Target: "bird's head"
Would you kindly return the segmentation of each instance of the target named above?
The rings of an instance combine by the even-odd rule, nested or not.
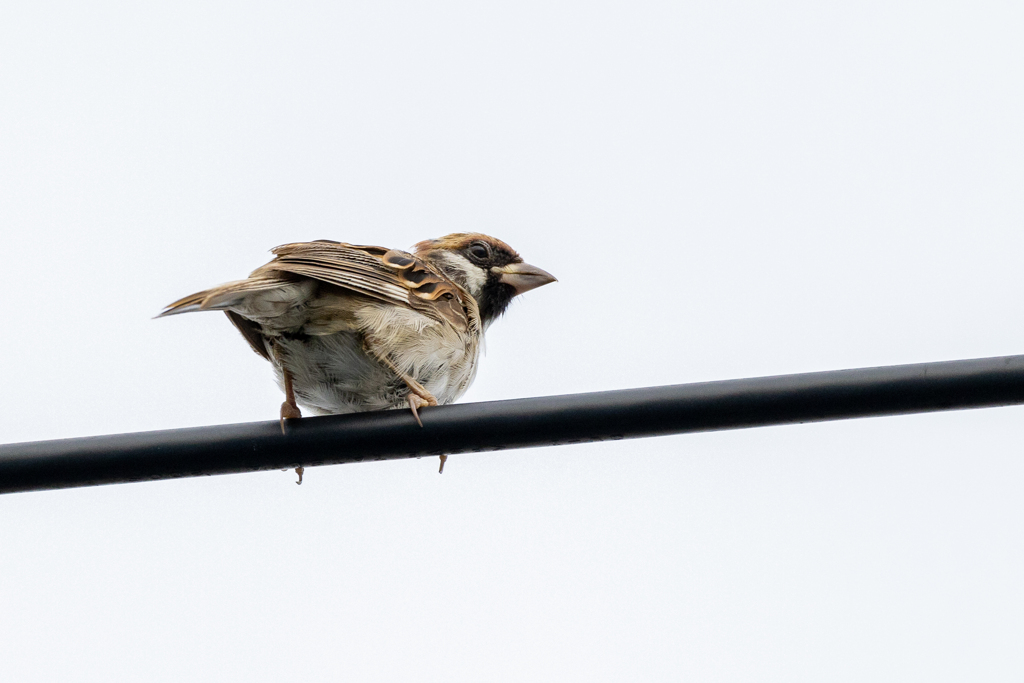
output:
[[[543,270],[525,263],[515,250],[500,240],[483,234],[475,233],[458,233],[419,243],[414,248],[417,256],[428,261],[473,296],[479,306],[482,323],[486,326],[502,315],[514,297],[527,291],[555,281],[555,277]]]

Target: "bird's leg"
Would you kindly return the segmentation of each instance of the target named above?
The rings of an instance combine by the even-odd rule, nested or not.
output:
[[[418,408],[429,406],[438,406],[436,398],[429,391],[413,378],[399,370],[389,359],[380,359],[386,365],[405,383],[409,390],[407,400],[414,417],[421,428],[423,424],[418,413]]]
[[[403,379],[409,387],[410,390],[407,399],[411,410],[418,424],[422,429],[423,425],[418,413],[418,408],[426,406],[434,406],[438,405],[436,398],[416,381],[399,372],[399,377]],[[443,473],[444,466],[448,455],[440,454],[440,462],[439,473]]]
[[[418,413],[419,408],[427,406],[438,406],[437,400],[425,387],[413,378],[399,369],[386,355],[375,352],[365,338],[363,344],[364,351],[392,371],[410,389],[407,398],[410,408],[419,426],[423,425]]]
[[[298,407],[295,399],[292,378],[290,372],[282,367],[286,397],[286,401],[282,403],[280,420],[282,433],[285,433],[285,419],[301,418],[301,412]],[[297,485],[301,485],[304,471],[304,467],[300,466],[294,469],[298,476]]]
[[[273,348],[273,356],[281,367],[281,374],[285,381],[285,402],[281,404],[281,433],[285,434],[285,420],[302,417],[302,413],[295,401],[295,388],[292,382],[292,374],[285,365],[281,357],[281,353],[275,345]]]
[[[286,400],[281,406],[280,414],[282,433],[285,433],[285,419],[301,418],[301,412],[296,403],[293,386],[293,381],[290,372],[286,369],[282,369],[286,396]]]
[[[301,418],[301,412],[297,405],[294,393],[293,380],[290,372],[285,366],[278,351],[276,346],[272,346],[273,353],[275,358],[281,366],[284,388],[286,396],[286,401],[281,405],[280,416],[280,423],[282,434],[286,434],[285,423],[285,419],[290,419]],[[304,467],[300,466],[294,469],[298,477],[297,484],[301,486],[304,471]]]
[[[363,344],[364,351],[390,369],[400,379],[405,383],[409,390],[407,401],[414,418],[422,429],[423,424],[418,411],[422,407],[439,405],[436,398],[421,384],[413,378],[399,369],[386,355],[376,353],[365,338]],[[441,464],[438,472],[442,474],[447,455],[440,455]]]

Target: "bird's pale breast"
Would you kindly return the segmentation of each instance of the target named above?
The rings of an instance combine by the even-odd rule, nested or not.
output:
[[[366,352],[366,343],[371,344],[376,354],[383,354],[400,370],[420,383],[442,404],[452,403],[464,394],[475,376],[479,348],[477,335],[459,331],[408,309],[368,305],[357,309],[350,329],[323,335],[289,335],[275,338],[275,344],[281,349],[280,357],[292,374],[296,396],[300,405],[320,414],[335,414],[407,407],[408,388],[393,372]],[[274,362],[279,383],[282,379],[280,363]]]

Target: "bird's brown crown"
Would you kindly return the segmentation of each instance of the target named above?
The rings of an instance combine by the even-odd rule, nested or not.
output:
[[[480,233],[454,233],[439,238],[422,241],[414,246],[414,250],[417,255],[421,255],[427,252],[435,250],[444,250],[458,252],[466,250],[478,241],[487,244],[493,252],[507,254],[509,262],[517,262],[522,260],[518,253],[506,243],[494,237]]]

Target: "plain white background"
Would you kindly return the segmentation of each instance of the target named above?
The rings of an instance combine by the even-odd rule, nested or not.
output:
[[[1024,13],[1019,2],[269,2],[7,2],[0,18],[0,443],[275,418],[281,398],[268,369],[220,314],[151,320],[164,304],[196,290],[246,275],[279,243],[321,238],[400,247],[449,232],[479,230],[506,240],[561,281],[525,296],[492,329],[471,401],[1024,352],[1019,261],[1024,243]],[[280,472],[0,496],[0,677],[5,681],[621,681],[1020,680],[1024,673],[1023,411],[1009,408],[451,457],[443,477],[432,459],[311,469],[302,488]]]

